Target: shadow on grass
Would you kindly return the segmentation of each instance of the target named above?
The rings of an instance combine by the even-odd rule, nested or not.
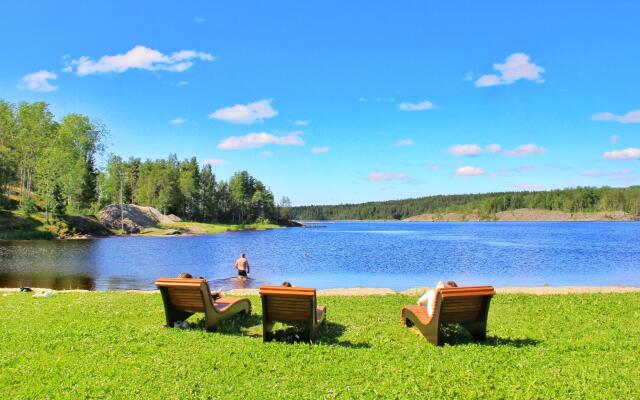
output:
[[[503,338],[495,336],[488,336],[485,341],[475,341],[469,332],[459,324],[444,325],[442,332],[445,344],[452,345],[478,344],[483,346],[498,347],[506,346],[520,348],[524,347],[537,346],[540,342],[539,340],[527,338]]]
[[[223,334],[227,334],[239,336],[262,337],[262,335],[258,333],[257,327],[261,325],[262,321],[261,316],[254,314],[249,315],[239,315],[223,321],[218,327],[217,332]],[[261,329],[259,329],[260,333]]]
[[[254,314],[249,315],[239,315],[221,322],[215,331],[221,334],[240,336],[246,336],[258,339],[262,339],[262,320],[261,316]],[[370,348],[370,345],[366,343],[354,343],[350,341],[339,340],[346,330],[345,325],[327,321],[319,327],[316,336],[315,344],[334,345],[351,348]],[[293,326],[278,324],[272,334],[272,340],[276,342],[287,343],[310,343],[307,332],[304,327]],[[204,318],[192,323],[191,327],[197,329],[204,329]]]
[[[481,345],[498,347],[499,346],[508,346],[520,348],[521,347],[525,347],[536,346],[542,342],[536,339],[524,338],[505,338],[490,336],[484,342],[480,342]]]
[[[349,341],[339,340],[346,330],[346,326],[338,323],[327,321],[319,327],[316,333],[316,339],[314,344],[333,345],[356,349],[370,348],[371,346],[367,343],[356,343]],[[304,328],[293,326],[287,326],[286,328],[274,330],[272,339],[277,342],[288,343],[310,343],[307,332]]]

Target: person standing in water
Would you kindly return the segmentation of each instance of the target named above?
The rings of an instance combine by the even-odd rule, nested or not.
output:
[[[244,253],[242,253],[240,257],[235,262],[235,268],[237,269],[239,278],[245,279],[247,278],[250,271],[250,267],[247,259]]]

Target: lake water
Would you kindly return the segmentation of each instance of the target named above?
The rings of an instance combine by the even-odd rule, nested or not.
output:
[[[396,289],[433,285],[439,279],[454,280],[463,285],[488,284],[496,286],[519,285],[615,285],[640,286],[640,222],[584,222],[540,223],[534,222],[460,223],[340,222],[315,229],[295,228],[183,237],[121,237],[76,241],[16,241],[0,242],[0,287],[28,286],[61,289],[77,288],[99,290],[153,289],[156,277],[172,277],[183,271],[212,280],[211,288],[232,288],[239,284],[234,277],[233,262],[241,252],[246,252],[252,269],[248,287],[291,281],[295,285],[322,288],[357,287],[386,287]]]

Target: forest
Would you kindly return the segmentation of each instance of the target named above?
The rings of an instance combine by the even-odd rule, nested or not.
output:
[[[125,160],[116,155],[109,155],[104,169],[97,166],[97,160],[105,157],[105,142],[108,132],[104,125],[82,114],[70,113],[57,121],[45,102],[13,104],[0,100],[0,209],[17,208],[27,215],[43,207],[46,222],[50,223],[71,214],[93,214],[108,204],[130,203],[155,207],[166,214],[174,214],[191,221],[231,223],[240,224],[273,221],[280,219],[280,209],[275,205],[273,193],[261,182],[245,171],[235,173],[228,181],[217,179],[210,165],[201,166],[196,158],[179,160],[174,153],[165,159],[145,160],[136,157]],[[17,200],[10,200],[9,193],[12,189],[17,195]],[[289,205],[288,199],[284,198],[283,205]]]
[[[568,212],[624,211],[638,217],[640,210],[640,186],[633,186],[626,188],[596,187],[580,187],[568,189],[534,192],[513,192],[453,195],[440,195],[409,199],[356,204],[299,206],[291,209],[291,217],[298,220],[341,220],[350,219],[359,220],[392,219],[398,220],[426,213],[463,212],[479,211],[481,215],[488,219],[498,212],[523,208],[563,211]]]

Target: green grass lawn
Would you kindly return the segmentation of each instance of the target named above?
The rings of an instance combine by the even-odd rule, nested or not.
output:
[[[435,347],[399,323],[399,307],[416,299],[400,295],[361,297],[320,297],[319,303],[328,305],[328,324],[320,330],[318,343],[262,342],[259,298],[251,297],[255,315],[226,321],[216,333],[207,333],[198,324],[187,330],[163,328],[164,318],[161,298],[158,294],[92,293],[56,293],[52,298],[32,298],[30,294],[14,293],[0,297],[0,398],[223,398],[242,399],[265,398],[534,398],[640,398],[640,294],[605,294],[553,296],[499,295],[494,298],[489,315],[487,344],[466,343],[464,334],[449,338],[458,344]]]

